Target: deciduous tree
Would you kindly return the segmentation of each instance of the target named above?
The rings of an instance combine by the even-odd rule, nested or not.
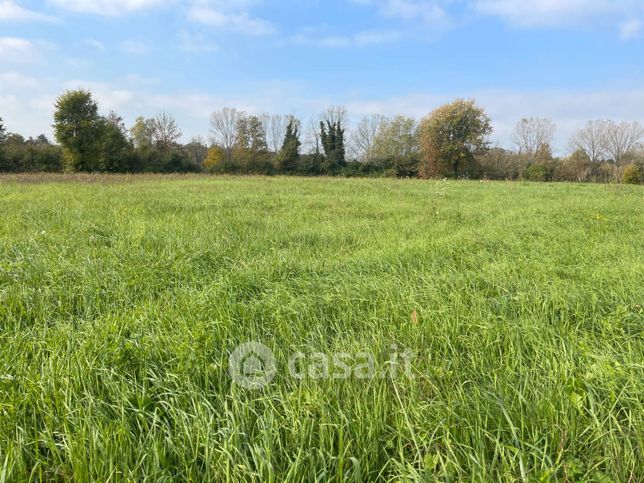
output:
[[[518,122],[515,129],[514,137],[514,141],[518,148],[520,154],[526,154],[530,156],[534,155],[539,148],[544,145],[549,145],[552,141],[556,129],[556,125],[548,119],[531,117],[525,118]]]
[[[291,117],[279,114],[262,114],[261,119],[266,136],[267,145],[270,150],[275,153],[279,152],[282,146],[286,131],[287,124],[288,124]]]
[[[417,122],[412,118],[401,116],[397,116],[392,119],[385,119],[381,125],[374,142],[374,155],[378,158],[388,158],[403,159],[414,155],[418,152],[419,146],[418,141]]]
[[[90,92],[85,90],[73,90],[66,92],[58,98],[55,105],[54,122],[54,130],[57,141],[65,148],[65,161],[68,168],[75,171],[93,171],[98,169],[97,160],[97,152],[100,146],[101,132],[105,121],[98,115],[98,107]]]
[[[160,111],[154,118],[151,123],[152,133],[152,137],[155,145],[163,149],[168,149],[176,145],[177,141],[181,138],[182,132],[179,128],[175,119],[172,115],[164,111]]]
[[[153,120],[139,116],[130,130],[130,135],[134,146],[138,149],[143,149],[151,147],[154,141],[153,136]]]
[[[576,151],[582,150],[592,163],[596,163],[602,160],[606,154],[607,150],[607,128],[608,124],[606,121],[597,120],[590,121],[571,138],[569,143],[571,150]]]
[[[225,150],[221,146],[213,145],[208,151],[207,156],[203,164],[204,168],[209,171],[214,172],[221,171],[222,166],[226,161],[226,154]]]
[[[606,127],[606,151],[616,165],[621,167],[624,157],[632,151],[638,148],[640,141],[644,135],[644,127],[635,121],[631,123],[627,122],[617,123],[609,121]]]
[[[450,177],[471,176],[476,172],[475,155],[486,151],[488,147],[487,137],[492,133],[491,121],[482,108],[478,107],[473,100],[464,100],[460,99],[438,108],[421,122],[420,131],[421,160],[419,174],[423,177]]]
[[[368,162],[376,158],[375,146],[378,135],[386,119],[382,116],[378,115],[372,115],[374,116],[364,117],[351,132],[351,137],[350,141],[351,151],[355,159],[362,162]]]
[[[245,117],[244,113],[234,108],[226,107],[219,111],[213,112],[210,119],[212,143],[217,145],[223,148],[227,159],[229,162],[232,158],[233,149],[237,143],[237,125],[240,118]]]

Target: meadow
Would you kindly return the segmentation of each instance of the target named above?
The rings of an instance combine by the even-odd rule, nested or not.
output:
[[[181,176],[0,176],[0,481],[484,481],[644,481],[644,187],[556,183]],[[392,347],[412,350],[411,374],[371,378],[293,378],[285,366],[293,352],[372,353],[380,370],[388,364]],[[229,354],[246,341],[262,342],[275,353],[276,377],[261,390],[248,390],[234,383],[229,372]]]

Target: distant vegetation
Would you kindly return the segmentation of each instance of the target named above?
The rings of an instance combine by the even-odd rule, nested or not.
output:
[[[113,111],[103,117],[91,93],[83,90],[67,91],[57,99],[54,118],[55,146],[43,135],[34,139],[6,133],[0,118],[0,172],[57,172],[170,173],[201,172],[244,174],[279,174],[313,176],[321,175],[332,176],[451,178],[509,180],[644,183],[644,127],[635,122],[590,121],[569,140],[569,156],[554,157],[550,146],[557,127],[548,119],[528,118],[517,122],[514,139],[515,149],[510,150],[490,145],[491,123],[484,110],[472,101],[458,100],[438,108],[420,121],[404,116],[389,118],[378,115],[364,118],[349,130],[346,109],[335,106],[310,120],[307,126],[292,116],[263,114],[251,115],[233,108],[225,108],[212,113],[209,142],[198,137],[185,144],[181,144],[182,131],[169,113],[161,112],[149,120],[140,116],[129,130],[119,115]]]

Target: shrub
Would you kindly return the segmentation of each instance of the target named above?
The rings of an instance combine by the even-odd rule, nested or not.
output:
[[[630,164],[624,168],[621,179],[623,183],[628,184],[639,184],[643,181],[641,172],[637,165],[633,164]]]
[[[547,171],[545,166],[541,164],[530,164],[525,170],[523,174],[523,178],[528,181],[536,181],[540,182],[546,180]]]

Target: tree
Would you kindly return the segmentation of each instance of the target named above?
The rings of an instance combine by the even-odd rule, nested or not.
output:
[[[639,184],[644,182],[644,173],[640,172],[639,167],[635,164],[630,164],[625,167],[623,172],[621,181],[626,184]]]
[[[105,121],[98,115],[98,107],[90,92],[85,90],[67,91],[57,99],[55,106],[54,121],[54,130],[56,139],[63,147],[65,151],[65,161],[68,168],[75,171],[93,171],[98,168],[96,156],[100,145],[101,131]]]
[[[466,100],[460,99],[438,108],[422,121],[419,129],[420,135],[421,160],[419,174],[423,177],[449,177],[470,176],[474,174],[476,166],[475,155],[486,152],[488,147],[487,137],[492,133],[491,121],[484,111],[476,105],[474,100]]]
[[[124,128],[115,123],[105,119],[102,126],[99,146],[97,154],[97,166],[100,171],[115,172],[126,172],[131,171],[130,160],[130,156],[131,146],[124,133]]]
[[[42,134],[38,135],[34,142],[35,144],[40,145],[48,145],[50,144],[49,140],[46,136],[45,134]]]
[[[569,143],[571,150],[576,151],[582,150],[592,163],[596,163],[602,160],[606,154],[607,148],[607,122],[597,120],[595,121],[589,121],[584,128],[580,130],[571,138]]]
[[[289,116],[279,115],[262,114],[261,118],[265,133],[268,147],[272,152],[277,153],[281,148],[285,136],[287,124],[291,121]]]
[[[631,123],[623,122],[618,124],[608,120],[606,127],[606,151],[616,165],[620,166],[625,156],[638,147],[640,141],[644,135],[644,127],[636,122]]]
[[[43,143],[33,139],[25,140],[24,137],[18,134],[10,134],[3,146],[0,147],[0,172],[58,172],[62,170],[62,161],[63,156],[62,149],[58,146],[53,146],[47,143]]]
[[[325,156],[323,163],[323,169],[328,173],[332,173],[346,165],[344,137],[345,133],[344,126],[347,114],[346,109],[342,106],[331,106],[320,115],[320,123],[319,140],[324,150]]]
[[[214,145],[208,150],[206,158],[203,163],[203,167],[209,171],[213,172],[222,171],[223,166],[226,161],[226,154],[224,149],[216,145]]]
[[[304,141],[307,148],[307,152],[311,154],[315,154],[317,157],[321,156],[321,150],[322,148],[320,136],[320,128],[321,116],[317,115],[309,118],[307,126],[305,133]]]
[[[249,116],[244,114],[239,116],[236,127],[235,138],[235,144],[233,149],[231,162],[235,163],[236,169],[246,173],[262,173],[266,174],[272,167],[268,166],[270,163],[263,122],[258,116]]]
[[[418,141],[417,122],[412,118],[401,116],[397,116],[392,119],[385,119],[382,123],[374,142],[374,155],[379,158],[389,158],[402,159],[415,155],[418,151]]]
[[[514,140],[519,149],[519,153],[526,154],[530,156],[534,155],[539,148],[544,145],[549,145],[552,141],[556,129],[556,125],[548,119],[530,117],[532,118],[525,118],[518,122],[515,129]]]
[[[139,116],[130,130],[130,135],[135,148],[139,149],[143,149],[151,147],[154,141],[153,136],[153,120]]]
[[[150,125],[152,130],[152,138],[155,145],[163,149],[168,149],[176,145],[177,141],[181,138],[182,132],[179,128],[174,117],[165,111],[160,111],[152,120]]]
[[[320,119],[326,123],[337,124],[343,125],[346,124],[347,112],[346,108],[343,106],[331,106],[325,111],[320,115]]]
[[[264,129],[264,125],[259,117],[253,115],[244,118],[246,126],[247,141],[248,143],[246,147],[255,153],[268,151],[268,148],[266,138],[266,132]]]
[[[205,144],[203,138],[200,136],[196,136],[191,139],[191,141],[182,148],[186,152],[190,159],[194,164],[201,165],[203,164],[208,154],[208,148]]]
[[[282,148],[277,159],[278,165],[281,170],[288,173],[292,173],[297,171],[300,158],[299,147],[300,149],[301,143],[299,137],[300,122],[293,117],[291,117],[288,122]]]
[[[329,120],[320,122],[320,139],[325,153],[324,168],[327,173],[332,173],[346,164],[344,140],[344,129],[342,126],[342,121],[339,119],[333,122]]]
[[[567,158],[562,161],[557,173],[557,180],[582,182],[587,180],[591,173],[592,169],[591,159],[583,149],[578,149]]]
[[[122,136],[127,136],[127,129],[124,122],[123,118],[119,114],[113,110],[111,110],[105,118],[107,123],[116,127],[124,135]]]
[[[237,143],[237,125],[240,118],[245,117],[245,114],[237,109],[225,107],[221,110],[212,113],[210,121],[211,127],[212,144],[220,145],[224,150],[228,161],[232,160],[232,153],[234,148]]]
[[[374,115],[369,117],[364,117],[358,124],[351,134],[351,150],[355,159],[364,162],[372,161],[376,156],[374,147],[379,133],[386,119],[382,116],[378,115]]]
[[[234,148],[238,150],[247,150],[255,153],[268,151],[268,147],[266,144],[266,133],[264,130],[264,125],[259,117],[255,116],[248,116],[244,115],[239,117],[235,131],[235,144]]]
[[[7,139],[7,135],[8,135],[5,127],[2,118],[0,118],[0,145],[5,143]]]

